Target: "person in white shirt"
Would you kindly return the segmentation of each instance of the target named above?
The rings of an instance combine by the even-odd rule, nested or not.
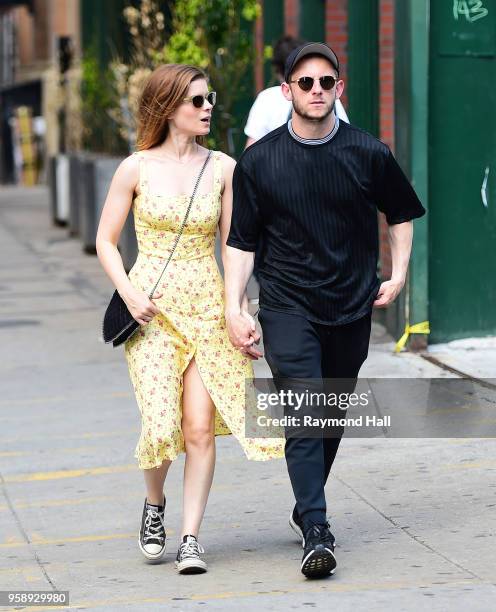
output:
[[[251,108],[244,131],[247,137],[246,148],[273,130],[287,122],[292,110],[292,103],[283,96],[281,86],[277,85],[266,89],[259,93]],[[272,62],[276,76],[281,84],[284,80],[284,68],[286,59],[292,50],[300,46],[305,42],[289,36],[284,36],[278,40],[274,46]],[[336,100],[335,111],[339,119],[349,123],[348,117],[340,100]]]

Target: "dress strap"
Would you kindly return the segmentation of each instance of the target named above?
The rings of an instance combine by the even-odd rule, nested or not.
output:
[[[214,184],[213,186],[214,196],[217,197],[221,195],[222,187],[222,167],[221,154],[218,150],[213,153],[213,176]]]
[[[138,151],[134,153],[137,156],[139,165],[139,183],[138,181],[139,186],[140,194],[145,193],[148,189],[148,177],[145,158],[142,154]]]

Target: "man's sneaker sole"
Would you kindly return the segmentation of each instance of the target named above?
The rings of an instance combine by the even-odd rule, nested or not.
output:
[[[303,549],[305,545],[305,542],[302,530],[299,526],[295,521],[293,517],[293,511],[290,512],[289,521],[289,525],[301,540],[302,544]]]
[[[141,541],[141,529],[138,535],[138,544],[140,549],[142,553],[145,557],[146,558],[151,561],[158,561],[162,559],[166,552],[166,548],[165,543],[163,549],[158,553],[154,554],[150,553],[143,548]]]
[[[323,550],[311,550],[303,560],[301,566],[301,570],[304,575],[309,578],[319,578],[334,574],[337,564],[336,559],[332,551],[328,548],[324,548]]]
[[[205,562],[200,559],[184,559],[182,562],[175,561],[175,566],[179,573],[184,574],[194,574],[205,573],[207,570],[207,566]]]

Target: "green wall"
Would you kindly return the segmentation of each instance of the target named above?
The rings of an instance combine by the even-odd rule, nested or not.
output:
[[[265,0],[264,5],[264,46],[268,45],[272,46],[284,33],[284,4],[283,0]],[[264,65],[264,80],[265,86],[269,86],[277,84],[276,80],[274,77],[270,60],[265,60]]]
[[[300,0],[300,38],[301,38],[310,42],[325,42],[325,0]]]
[[[347,84],[349,116],[353,124],[375,135],[379,133],[379,102],[378,71],[378,0],[349,0],[348,5],[348,79]]]

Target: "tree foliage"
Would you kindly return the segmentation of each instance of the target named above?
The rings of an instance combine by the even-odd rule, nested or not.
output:
[[[216,146],[229,153],[234,153],[229,131],[234,125],[233,109],[236,101],[246,92],[243,86],[243,81],[254,57],[252,23],[261,12],[260,4],[255,0],[176,0],[173,21],[173,32],[164,50],[164,60],[169,62],[190,63],[205,69],[210,79],[212,88],[218,92],[218,103],[215,113],[212,134]]]
[[[112,112],[115,102],[112,88],[109,88],[109,84],[114,79],[110,69],[102,70],[94,50],[90,48],[86,51],[81,64],[82,71],[81,78],[81,106],[82,144],[84,149],[102,153],[115,154],[121,154],[127,150],[125,141],[117,128],[117,124],[109,120],[109,116]]]
[[[110,63],[111,82],[113,86],[111,108],[107,111],[119,127],[120,137],[128,142],[130,150],[134,147],[135,127],[133,118],[142,85],[152,70],[163,63],[176,63],[191,64],[204,69],[209,77],[211,88],[217,91],[218,97],[209,145],[234,154],[231,131],[234,126],[234,105],[245,92],[243,83],[254,56],[252,28],[254,21],[261,11],[259,0],[177,0],[173,3],[171,22],[167,23],[157,0],[141,0],[138,6],[129,6],[124,9],[124,16],[129,30],[131,42],[131,61],[127,63],[117,57]]]

